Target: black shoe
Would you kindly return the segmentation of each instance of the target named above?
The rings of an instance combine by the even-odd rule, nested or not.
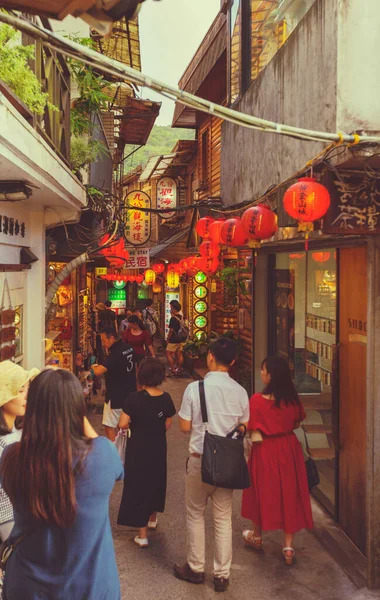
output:
[[[230,579],[221,577],[222,578],[214,577],[214,582],[215,592],[225,592],[227,589],[229,585],[229,580]]]
[[[198,573],[193,571],[187,563],[182,566],[175,564],[173,568],[174,574],[178,579],[186,581],[195,584],[200,584],[204,583],[204,573]]]

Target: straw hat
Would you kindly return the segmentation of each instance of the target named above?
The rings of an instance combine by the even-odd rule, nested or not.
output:
[[[100,302],[99,303],[95,305],[97,306],[95,308],[100,311],[104,311],[108,309],[107,308],[104,303]]]
[[[29,371],[26,370],[9,360],[0,362],[0,407],[4,406],[7,403],[18,396],[20,389],[29,381],[39,374],[39,369],[34,368]]]

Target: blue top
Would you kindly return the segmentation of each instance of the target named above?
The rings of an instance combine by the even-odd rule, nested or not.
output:
[[[123,478],[123,467],[115,446],[104,437],[98,437],[93,440],[92,448],[84,461],[84,470],[76,479],[77,516],[73,526],[64,530],[54,525],[36,524],[36,530],[25,538],[16,549],[7,563],[2,600],[120,600],[120,588],[109,518],[109,498],[115,482]],[[16,504],[14,508],[15,525],[10,538],[16,538],[31,526],[35,522],[29,513],[25,512],[24,507]]]

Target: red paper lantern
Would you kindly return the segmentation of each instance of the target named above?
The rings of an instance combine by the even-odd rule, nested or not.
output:
[[[293,254],[289,254],[289,258],[293,260],[300,260],[304,258],[305,254],[300,254],[297,253]]]
[[[176,273],[179,273],[180,269],[180,267],[178,263],[170,263],[167,268],[168,272],[172,271]]]
[[[133,283],[136,282],[136,276],[130,276],[129,280]]]
[[[225,221],[223,220],[216,220],[210,225],[209,229],[210,233],[210,239],[213,243],[217,244],[221,244],[222,243],[221,234],[221,229]]]
[[[110,246],[100,250],[100,253],[110,262],[111,266],[116,267],[122,267],[129,258],[129,252],[125,248],[125,243],[123,238],[120,238],[118,241]],[[105,235],[100,242],[100,245],[104,245],[110,238],[109,234]]]
[[[199,250],[200,253],[202,257],[207,258],[214,258],[218,257],[221,251],[221,249],[219,245],[212,242],[213,241],[206,240],[200,245]]]
[[[278,229],[278,220],[276,214],[266,206],[262,205],[258,205],[247,209],[243,215],[242,222],[244,228],[249,238],[259,242],[263,240],[271,238]]]
[[[216,272],[218,269],[220,265],[218,258],[209,258],[201,257],[196,259],[196,264],[197,270],[201,271],[206,274],[210,275]]]
[[[139,284],[143,283],[144,280],[144,276],[141,274],[140,274],[136,276],[136,282]]]
[[[232,218],[225,221],[222,226],[221,231],[221,238],[223,243],[229,246],[237,247],[246,245],[248,241],[248,237],[246,232],[243,226],[241,219],[236,218]]]
[[[144,274],[145,282],[148,285],[152,285],[155,283],[156,279],[156,274],[154,270],[152,269],[147,269]]]
[[[323,263],[327,262],[330,258],[330,252],[313,252],[312,255],[313,260],[319,263]]]
[[[187,265],[187,270],[186,268],[187,275],[192,276],[194,276],[197,272],[198,270],[196,266],[196,262],[197,258],[193,256],[191,256],[186,259]]]
[[[283,201],[285,211],[292,217],[299,222],[304,223],[311,223],[323,217],[328,211],[330,204],[330,195],[326,187],[320,184],[313,178],[309,177],[301,178],[286,191]]]
[[[200,219],[199,219],[196,225],[196,231],[200,237],[206,239],[210,238],[210,226],[214,223],[214,219],[210,217],[205,217]]]
[[[161,274],[163,273],[165,269],[165,265],[162,263],[156,263],[152,265],[152,268],[156,274]]]

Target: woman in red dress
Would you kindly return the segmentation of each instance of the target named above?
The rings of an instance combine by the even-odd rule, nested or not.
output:
[[[262,438],[262,442],[253,442],[248,464],[251,477],[251,487],[243,492],[242,516],[252,521],[252,530],[243,531],[243,537],[246,543],[260,551],[263,546],[261,531],[284,530],[284,543],[283,552],[285,563],[291,566],[295,553],[293,546],[294,533],[304,528],[311,529],[313,524],[305,464],[302,448],[293,430],[306,418],[303,406],[295,389],[288,364],[282,357],[269,357],[264,360],[261,367],[261,377],[265,387],[262,393],[254,394],[250,400],[250,418],[248,429],[257,433],[253,438]]]
[[[149,355],[154,358],[155,354],[152,339],[149,333],[145,328],[143,322],[139,319],[137,315],[131,315],[128,319],[129,327],[123,331],[121,334],[123,342],[130,344],[134,350],[135,360],[138,366],[145,357]]]

